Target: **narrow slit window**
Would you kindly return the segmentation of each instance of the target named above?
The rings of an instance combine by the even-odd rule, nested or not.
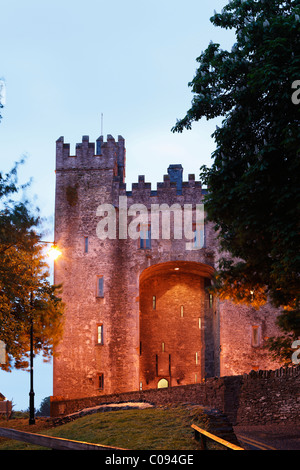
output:
[[[151,227],[149,226],[141,226],[140,235],[140,248],[143,249],[151,249]]]
[[[103,344],[103,324],[99,324],[97,327],[97,344]]]
[[[252,328],[252,346],[254,347],[258,347],[260,344],[260,327],[255,325],[253,325]]]
[[[198,322],[199,329],[201,329],[201,317],[200,319],[199,317]]]
[[[184,308],[182,305],[180,308],[180,314],[182,318],[184,315]]]
[[[103,276],[99,276],[97,279],[97,297],[103,298],[104,296],[104,280]]]
[[[200,249],[204,247],[204,228],[202,225],[198,224],[193,224],[193,234],[194,232],[193,247],[195,249]]]
[[[88,253],[89,240],[87,236],[85,236],[84,239],[84,252],[87,253]]]
[[[162,342],[162,352],[165,352],[165,344],[166,343]]]
[[[156,308],[156,296],[153,296],[152,301],[153,306],[153,310],[157,309]]]
[[[213,306],[213,295],[211,294],[209,294],[209,307],[212,308]]]
[[[105,374],[102,373],[98,374],[98,388],[99,390],[103,390],[104,386],[104,375]]]

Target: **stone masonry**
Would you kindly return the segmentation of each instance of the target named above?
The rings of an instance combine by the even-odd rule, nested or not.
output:
[[[263,346],[266,338],[277,333],[275,322],[277,313],[268,304],[258,311],[252,307],[224,302],[212,297],[207,291],[219,258],[218,245],[213,226],[206,222],[203,227],[197,218],[197,208],[203,207],[203,199],[206,192],[194,175],[188,175],[187,181],[183,181],[183,167],[179,164],[171,164],[161,183],[154,190],[142,175],[129,191],[125,182],[125,141],[120,135],[117,141],[109,134],[105,143],[102,136],[94,143],[89,143],[89,136],[83,136],[81,144],[76,144],[75,156],[70,154],[70,147],[61,136],[56,143],[56,173],[55,240],[63,254],[55,263],[55,283],[63,285],[63,300],[66,305],[63,340],[55,352],[54,363],[54,397],[70,399],[200,383],[210,377],[238,375],[261,369],[275,369],[280,365],[272,362]],[[190,226],[196,237],[194,241],[186,235],[184,222],[181,239],[175,229],[175,216],[179,213],[183,222],[186,213],[193,217]],[[157,235],[154,231],[152,207],[164,210],[158,211],[161,223],[163,217],[170,215],[170,234],[163,233],[163,222]],[[143,208],[147,209],[147,218],[137,222]],[[149,237],[141,240],[139,229]],[[107,236],[103,237],[103,228],[106,223]],[[136,222],[135,237],[132,229]]]
[[[93,411],[93,407],[105,404],[108,406],[112,404],[132,403],[141,402],[150,403],[155,406],[165,406],[183,404],[195,404],[211,409],[215,409],[225,414],[233,425],[253,425],[299,423],[300,409],[300,366],[288,368],[281,368],[276,370],[252,371],[248,374],[216,378],[207,378],[204,383],[158,389],[153,389],[74,399],[65,400],[56,398],[51,398],[51,417],[69,416],[87,409]]]

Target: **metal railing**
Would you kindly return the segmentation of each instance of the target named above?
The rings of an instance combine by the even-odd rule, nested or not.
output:
[[[223,439],[217,436],[212,434],[205,430],[193,424],[191,427],[194,429],[195,435],[195,440],[200,441],[201,445],[201,450],[208,450],[207,447],[207,439],[209,439],[227,448],[227,450],[246,450],[242,448]]]
[[[33,433],[25,432],[9,428],[0,427],[0,437],[2,437],[25,442],[43,447],[59,450],[110,450],[123,451],[128,449],[114,447],[72,440],[44,435]],[[207,450],[207,438],[226,447],[229,450],[244,450],[244,449],[204,430],[193,424],[191,427],[195,430],[195,439],[201,442],[201,450]]]
[[[0,436],[15,440],[26,442],[31,444],[49,448],[57,450],[115,450],[119,451],[128,450],[121,448],[106,446],[98,444],[94,444],[80,441],[77,441],[49,436],[33,433],[25,432],[13,429],[0,427]]]

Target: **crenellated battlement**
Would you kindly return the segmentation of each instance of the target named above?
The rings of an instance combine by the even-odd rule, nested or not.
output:
[[[181,165],[170,165],[168,169],[168,174],[164,175],[162,182],[157,182],[154,190],[151,183],[145,181],[145,175],[138,175],[138,182],[131,185],[131,190],[127,190],[126,183],[120,184],[120,189],[123,194],[129,197],[133,197],[135,199],[149,197],[166,198],[166,196],[172,200],[180,201],[184,201],[190,197],[194,202],[195,200],[200,201],[205,193],[206,195],[206,190],[203,190],[200,181],[195,181],[195,174],[188,174],[188,181],[182,181],[182,171],[183,169]],[[178,174],[174,173],[174,167],[178,167]]]
[[[122,136],[118,136],[118,141],[115,140],[113,136],[107,134],[107,141],[103,142],[103,136],[101,136],[94,142],[89,142],[89,136],[83,135],[81,143],[76,143],[75,148],[75,155],[70,153],[70,143],[64,143],[64,138],[62,135],[56,142],[56,171],[60,171],[76,169],[92,170],[99,169],[110,169],[114,171],[114,176],[119,176],[120,181],[124,181],[125,169],[125,156],[126,152],[125,147],[125,141]]]
[[[70,150],[70,144],[64,142],[64,138],[62,135],[56,142],[56,171],[85,170],[111,170],[115,187],[119,188],[120,193],[134,198],[157,197],[168,197],[174,200],[181,196],[185,199],[191,197],[199,201],[206,192],[202,190],[201,182],[195,180],[195,174],[188,174],[188,181],[183,181],[183,168],[181,164],[171,164],[168,168],[168,173],[164,175],[162,182],[156,183],[156,188],[152,188],[152,184],[145,181],[145,175],[138,175],[138,182],[132,184],[130,189],[126,187],[125,178],[125,159],[126,151],[124,138],[119,135],[117,142],[112,135],[108,134],[105,142],[102,135],[94,142],[89,142],[89,135],[82,136],[82,142],[76,143],[74,155]]]
[[[81,143],[76,143],[75,148],[75,155],[70,154],[70,143],[64,143],[64,138],[62,135],[56,142],[56,146],[57,156],[70,157],[80,157],[101,156],[105,154],[107,149],[124,149],[125,141],[122,136],[118,136],[118,141],[116,142],[113,136],[107,134],[107,142],[103,142],[103,136],[101,136],[94,142],[89,142],[89,135],[83,135]]]

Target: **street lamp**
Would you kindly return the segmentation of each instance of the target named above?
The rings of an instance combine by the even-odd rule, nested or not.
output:
[[[33,291],[30,294],[30,311],[31,309],[30,316],[31,316],[30,323],[30,382],[29,403],[29,425],[35,424],[34,405],[34,396],[35,396],[33,384]],[[50,243],[51,246],[47,254],[51,260],[55,260],[61,255],[61,251],[57,247],[55,242],[41,241],[39,243]]]
[[[58,248],[55,243],[53,243],[47,254],[48,257],[53,261],[54,261],[61,255],[61,251]]]
[[[31,312],[30,325],[30,382],[29,403],[29,423],[30,425],[35,424],[34,411],[34,395],[35,395],[33,387],[33,294],[31,291],[30,296],[30,308]]]

